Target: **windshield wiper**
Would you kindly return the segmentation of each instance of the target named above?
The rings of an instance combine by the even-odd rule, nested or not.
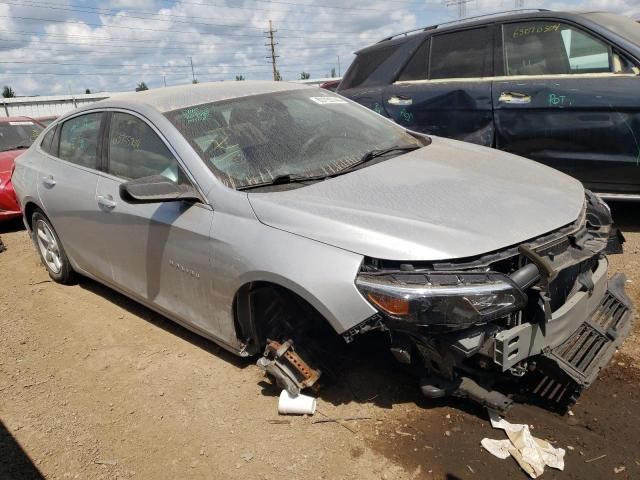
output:
[[[335,177],[351,171],[363,164],[376,158],[395,152],[407,152],[422,148],[420,145],[397,145],[383,149],[377,149],[366,152],[358,161],[343,169],[333,173],[310,176],[306,176],[293,173],[279,174],[269,181],[246,185],[235,188],[238,190],[245,190],[262,187],[292,183],[302,183],[306,181],[312,181],[323,180]]]
[[[410,145],[395,145],[387,148],[371,150],[363,154],[358,161],[336,173],[338,174],[347,173],[372,160],[391,153],[398,152],[408,152],[422,148],[421,146],[408,144]]]
[[[331,176],[326,174],[313,176],[307,176],[291,173],[279,174],[269,181],[246,185],[235,188],[238,190],[245,190],[262,187],[292,183],[301,183],[307,181],[323,180]]]

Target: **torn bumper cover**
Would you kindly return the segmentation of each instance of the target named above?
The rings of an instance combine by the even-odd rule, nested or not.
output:
[[[616,348],[629,333],[633,321],[632,304],[624,292],[625,277],[619,274],[607,281],[608,262],[605,256],[613,230],[611,217],[606,205],[587,191],[585,210],[575,223],[536,240],[478,258],[448,263],[404,264],[368,259],[355,284],[380,314],[344,334],[345,341],[368,329],[377,328],[391,332],[392,352],[400,362],[414,364],[421,373],[421,388],[424,394],[433,398],[451,395],[471,398],[492,408],[503,410],[510,405],[512,399],[495,388],[509,378],[539,379],[530,393],[557,403],[561,409],[575,399],[577,394],[593,382],[601,368],[607,365]]]

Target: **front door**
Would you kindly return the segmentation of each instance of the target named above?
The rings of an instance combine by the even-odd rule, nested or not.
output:
[[[486,146],[492,146],[494,137],[491,86],[491,77],[493,73],[493,27],[480,27],[436,35],[426,40],[415,52],[396,82],[386,87],[383,93],[383,107],[386,114],[399,124],[411,130],[470,142]]]
[[[104,174],[99,178],[96,193],[101,203],[102,247],[113,266],[112,283],[129,294],[151,304],[170,316],[215,337],[219,337],[219,329],[213,313],[212,293],[214,289],[210,259],[211,253],[210,232],[214,213],[208,205],[189,202],[174,202],[143,204],[124,203],[119,194],[119,187],[123,182],[153,175],[162,175],[178,183],[190,182],[175,156],[152,126],[143,119],[128,113],[109,112],[109,125],[105,150],[106,164]]]
[[[622,193],[640,193],[640,136],[637,129],[640,124],[640,80],[638,68],[608,44],[577,26],[551,21],[510,22],[503,25],[503,49],[505,78],[496,80],[493,87],[496,131],[496,143],[498,148],[539,161],[574,176],[587,186],[601,192]]]

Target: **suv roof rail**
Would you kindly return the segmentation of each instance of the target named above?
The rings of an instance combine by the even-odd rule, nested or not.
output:
[[[497,12],[468,17],[425,27],[418,28],[398,33],[385,38],[376,43],[381,43],[402,36],[406,36],[412,33],[431,30],[454,24],[467,22],[471,20],[509,14],[529,12],[547,12],[552,10],[546,9],[527,8],[523,9],[516,9]]]

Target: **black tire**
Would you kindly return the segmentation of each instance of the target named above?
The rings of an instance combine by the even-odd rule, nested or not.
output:
[[[70,263],[59,238],[51,223],[41,210],[35,210],[32,216],[32,237],[42,263],[48,272],[51,279],[58,283],[65,284],[72,284],[76,282],[77,276]]]

